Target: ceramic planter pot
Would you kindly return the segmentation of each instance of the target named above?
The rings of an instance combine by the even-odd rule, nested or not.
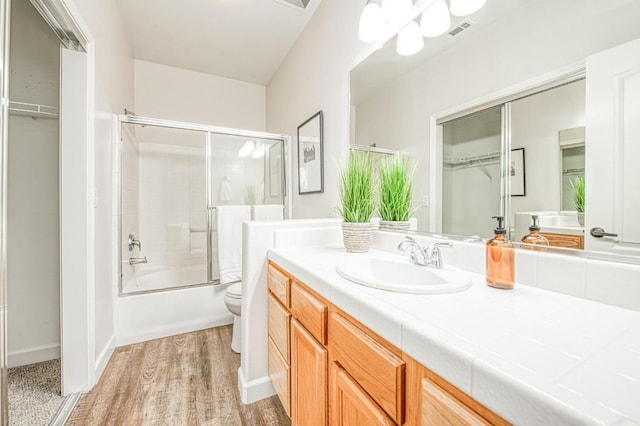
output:
[[[369,222],[364,223],[346,222],[342,222],[343,239],[344,245],[347,252],[356,253],[363,253],[368,251],[371,245],[373,237],[373,224]]]
[[[577,216],[578,222],[580,226],[584,226],[584,212],[577,212]]]

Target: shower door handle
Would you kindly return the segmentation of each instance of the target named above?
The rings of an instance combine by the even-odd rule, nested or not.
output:
[[[207,207],[207,226],[206,230],[207,252],[207,282],[213,282],[213,257],[212,248],[213,240],[212,236],[213,218],[212,216],[215,209],[215,207]]]

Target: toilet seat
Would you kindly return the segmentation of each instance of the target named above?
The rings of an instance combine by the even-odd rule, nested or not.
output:
[[[241,299],[242,294],[241,289],[241,283],[237,283],[230,285],[226,290],[226,296],[231,297],[229,298]]]

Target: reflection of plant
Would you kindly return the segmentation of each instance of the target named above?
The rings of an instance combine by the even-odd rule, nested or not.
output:
[[[379,212],[382,220],[387,221],[408,221],[410,216],[415,210],[411,210],[411,202],[413,178],[415,170],[415,163],[403,156],[399,155],[395,155],[383,159],[380,165],[380,189]]]
[[[585,178],[582,176],[577,177],[570,183],[573,195],[573,202],[574,206],[578,212],[584,212],[585,204]]]
[[[342,206],[335,208],[343,218],[345,222],[354,222],[361,223],[370,221],[376,206],[375,198],[374,165],[374,157],[372,152],[368,151],[359,151],[355,150],[350,152],[346,165],[341,169],[340,174],[341,178],[339,190]]]

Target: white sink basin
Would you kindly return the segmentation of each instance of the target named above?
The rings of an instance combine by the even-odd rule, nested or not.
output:
[[[470,287],[472,283],[471,276],[463,271],[456,270],[449,268],[437,269],[416,265],[404,258],[392,259],[354,256],[350,256],[341,260],[336,267],[338,274],[349,280],[362,285],[396,292],[420,294],[439,294],[459,292]]]

